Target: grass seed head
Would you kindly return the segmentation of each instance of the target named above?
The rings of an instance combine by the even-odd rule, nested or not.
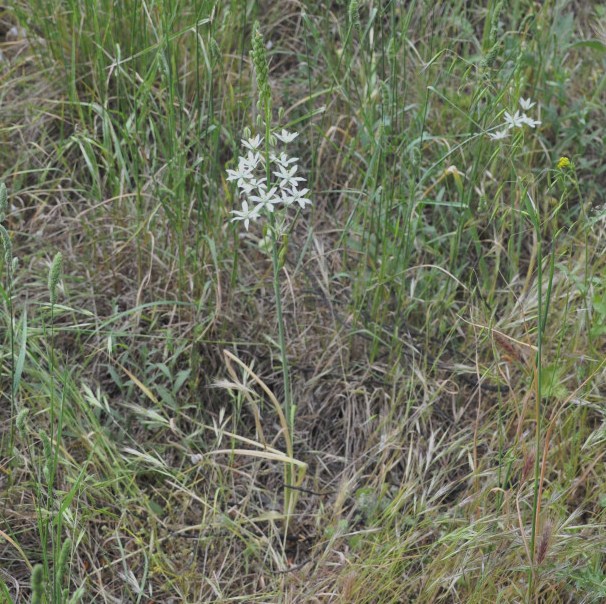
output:
[[[553,528],[551,521],[547,521],[544,525],[540,540],[538,545],[537,558],[537,563],[542,564],[546,558],[551,540]]]
[[[0,238],[4,252],[5,269],[9,274],[9,279],[13,263],[12,262],[12,245],[10,237],[7,230],[0,224]]]
[[[18,413],[16,419],[16,426],[18,431],[22,438],[24,438],[26,434],[26,423],[27,417],[29,413],[29,408],[22,408]]]
[[[52,305],[56,304],[57,298],[57,287],[58,283],[61,278],[62,270],[62,255],[59,251],[55,256],[52,263],[49,271],[48,286],[50,297],[50,301]]]
[[[65,576],[70,555],[72,542],[69,538],[63,542],[61,550],[59,556],[57,567],[56,578],[57,585],[60,586],[63,582]]]
[[[359,12],[359,4],[358,0],[351,0],[348,9],[348,14],[350,22],[352,26],[356,31],[361,36],[362,31]]]
[[[4,220],[6,215],[8,211],[7,194],[7,190],[6,185],[2,182],[0,185],[0,222]]]
[[[44,591],[44,572],[42,564],[37,564],[32,571],[31,578],[32,596],[31,600],[31,604],[41,604]]]

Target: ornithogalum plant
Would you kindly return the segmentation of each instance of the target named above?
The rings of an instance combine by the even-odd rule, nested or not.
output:
[[[240,208],[232,211],[231,222],[241,222],[247,231],[251,222],[264,221],[263,228],[266,234],[263,240],[272,255],[273,280],[278,326],[278,332],[284,391],[283,409],[288,428],[287,445],[291,456],[292,452],[295,412],[292,394],[283,315],[280,282],[280,272],[286,252],[287,232],[293,209],[299,211],[312,203],[307,197],[309,190],[302,187],[305,180],[298,172],[298,158],[289,156],[284,148],[299,135],[281,128],[280,132],[272,130],[272,97],[269,82],[266,48],[258,24],[254,25],[252,44],[252,57],[258,88],[259,125],[262,132],[252,136],[249,130],[242,141],[243,153],[239,158],[237,169],[227,169],[227,180],[236,183]],[[288,486],[294,481],[294,466],[290,465],[285,473],[287,489],[285,494],[287,514],[291,512],[294,500],[289,494]]]

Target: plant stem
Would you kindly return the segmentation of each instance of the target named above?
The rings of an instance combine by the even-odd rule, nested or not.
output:
[[[292,394],[291,390],[289,365],[287,355],[286,343],[279,277],[280,268],[279,265],[278,242],[279,243],[276,231],[274,227],[275,219],[272,214],[272,254],[273,276],[274,293],[276,301],[276,306],[281,360],[284,386],[284,409],[288,424],[290,434],[288,435],[291,445],[294,426],[294,407],[292,403]]]

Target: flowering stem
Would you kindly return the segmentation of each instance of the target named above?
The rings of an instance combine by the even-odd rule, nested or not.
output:
[[[274,294],[276,305],[280,353],[282,369],[284,392],[284,410],[288,431],[285,435],[289,456],[293,456],[294,410],[290,380],[290,373],[288,360],[283,316],[279,275],[280,270],[278,244],[279,242],[275,216],[271,213],[271,218],[272,258]],[[295,468],[291,462],[285,465],[285,480],[284,503],[286,521],[285,538],[288,532],[288,521],[296,500],[295,493],[289,486],[294,484],[296,479]]]
[[[280,269],[279,264],[278,238],[276,230],[274,227],[275,219],[272,214],[271,218],[272,226],[272,258],[274,291],[276,302],[276,306],[278,325],[280,351],[284,386],[284,399],[285,415],[287,419],[289,431],[288,437],[292,447],[292,439],[294,424],[294,408],[292,402],[292,394],[291,390],[289,365],[287,355],[286,342],[280,289],[279,274]]]

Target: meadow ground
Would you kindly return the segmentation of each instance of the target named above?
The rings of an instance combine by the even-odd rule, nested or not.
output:
[[[487,2],[242,0],[10,0],[0,11],[0,178],[7,190],[0,220],[0,602],[54,603],[405,603],[606,602],[606,419],[605,392],[606,280],[604,252],[606,225],[606,10],[602,2],[512,0]],[[270,165],[270,146],[282,149],[281,129],[298,134],[288,145],[280,177],[272,172],[253,197],[251,169]],[[248,228],[236,217],[253,213]]]

